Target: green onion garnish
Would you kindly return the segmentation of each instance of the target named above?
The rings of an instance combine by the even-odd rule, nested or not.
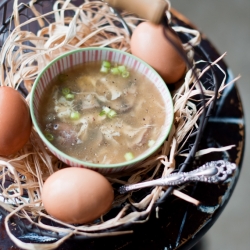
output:
[[[103,61],[102,64],[103,67],[110,68],[111,67],[111,63],[108,61]]]
[[[73,120],[78,120],[80,117],[80,113],[78,111],[74,111],[76,112],[72,112],[70,115],[70,118]]]
[[[74,98],[74,94],[68,93],[70,94],[66,94],[65,97],[67,100],[73,100]]]
[[[107,115],[110,111],[111,109],[107,107],[103,107],[102,111],[98,114],[101,116]]]
[[[112,110],[110,110],[107,115],[109,118],[112,118],[116,116],[117,115],[116,111]]]
[[[107,115],[109,118],[112,118],[116,116],[117,115],[116,111],[109,108],[110,107],[105,107],[105,105],[102,110],[99,114],[101,116]]]
[[[67,88],[63,88],[62,91],[62,93],[65,97],[67,94],[71,94],[69,93],[71,92],[69,88],[65,87]]]
[[[103,116],[107,114],[106,113],[103,109],[99,114],[99,116]]]
[[[100,72],[104,73],[108,73],[111,66],[111,63],[108,61],[103,61],[101,67]]]
[[[126,78],[130,75],[128,71],[124,71],[123,73],[122,71],[122,77],[125,78]]]
[[[148,140],[148,147],[152,147],[154,145],[155,141],[153,140]]]
[[[101,67],[100,72],[104,73],[108,73],[110,71],[112,74],[117,75],[122,74],[120,75],[124,78],[127,78],[129,75],[129,71],[127,71],[126,66],[122,65],[116,67],[112,67],[111,69],[111,63],[108,61],[103,61]]]
[[[104,114],[108,114],[109,113],[111,109],[108,107],[103,107],[103,111],[106,113]]]
[[[109,72],[109,68],[102,66],[100,70],[101,73],[108,73]]]
[[[111,73],[115,75],[116,75],[120,74],[119,69],[115,67],[113,68],[111,68]]]
[[[123,73],[123,72],[127,71],[125,66],[123,65],[117,67],[119,71],[119,72]]]
[[[54,140],[54,136],[53,135],[49,133],[45,133],[45,136],[48,141],[53,141]]]
[[[130,161],[130,160],[134,159],[134,155],[130,152],[126,152],[128,153],[125,153],[124,157],[126,161]]]

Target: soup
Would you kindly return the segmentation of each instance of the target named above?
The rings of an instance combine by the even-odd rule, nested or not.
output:
[[[143,153],[154,144],[160,133],[165,120],[165,110],[164,103],[160,94],[155,86],[145,76],[122,65],[113,65],[109,62],[106,61],[102,62],[90,62],[73,67],[54,78],[44,92],[39,107],[39,121],[40,127],[46,137],[56,148],[69,155],[83,161],[100,164],[109,164],[118,163],[131,160]]]

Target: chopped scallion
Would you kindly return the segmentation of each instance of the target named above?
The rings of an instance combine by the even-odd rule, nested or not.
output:
[[[153,140],[148,140],[148,147],[152,147],[154,145],[155,141]]]
[[[104,110],[105,114],[108,114],[109,113],[111,109],[110,108],[105,106],[104,108],[103,106],[103,112]]]
[[[102,110],[99,114],[101,116],[107,115],[109,118],[112,118],[116,116],[117,115],[116,111],[111,109],[108,107],[104,106]]]
[[[99,114],[99,116],[103,116],[107,114],[106,113],[103,109]]]
[[[111,67],[111,63],[108,61],[103,61],[102,64],[103,67],[110,68]]]
[[[49,133],[45,133],[45,136],[48,141],[53,141],[54,140],[54,136],[53,135]]]
[[[128,71],[124,71],[123,73],[122,71],[122,77],[125,78],[126,78],[130,75]]]
[[[102,110],[99,114],[101,116],[107,115],[110,111],[111,109],[107,107],[104,106]]]
[[[109,68],[105,67],[106,66],[102,66],[100,70],[101,73],[108,73],[109,72]]]
[[[134,157],[133,153],[129,152],[125,153],[124,157],[126,161],[130,161],[130,160],[134,159]]]
[[[62,93],[65,97],[67,94],[71,94],[69,93],[71,92],[69,88],[65,87],[67,88],[63,88],[62,91]]]
[[[117,115],[116,111],[112,110],[110,110],[107,115],[109,118],[112,118],[116,116]]]
[[[118,67],[119,72],[123,73],[123,72],[127,71],[125,66],[123,65],[119,66]]]
[[[123,78],[127,78],[130,75],[129,70],[128,72],[125,65],[116,66],[111,68],[111,63],[108,61],[103,61],[101,67],[100,72],[104,73],[108,73],[109,71],[113,74],[116,75],[120,75],[120,73]]]
[[[120,72],[119,69],[114,67],[115,68],[111,68],[111,72],[113,75],[117,75],[121,73]]]
[[[78,120],[80,117],[80,113],[77,111],[73,112],[71,112],[70,117],[72,120]]]
[[[65,97],[67,100],[73,100],[74,98],[74,94],[68,93],[70,94],[66,94]]]

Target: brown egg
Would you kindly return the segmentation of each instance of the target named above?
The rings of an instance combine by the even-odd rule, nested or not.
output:
[[[19,150],[25,145],[28,140],[30,136],[32,125],[30,115],[29,108],[25,100],[20,93],[16,90],[10,87],[5,86],[0,88],[0,148],[0,155],[7,156],[17,152]]]
[[[42,192],[42,200],[45,208],[48,213],[55,218],[64,222],[72,224],[79,224],[91,222],[107,212],[111,207],[114,197],[114,193],[112,187],[106,178],[100,174],[92,170],[81,168],[69,167],[58,171],[51,175],[45,182]]]
[[[151,22],[143,22],[138,25],[134,31],[131,37],[131,50],[132,54],[138,57],[146,62],[151,66],[159,73],[166,83],[175,83],[183,77],[186,70],[186,65],[184,61],[175,49],[165,37],[163,33],[163,26],[150,23]],[[178,36],[167,30],[167,33],[180,48],[182,48],[181,42]]]

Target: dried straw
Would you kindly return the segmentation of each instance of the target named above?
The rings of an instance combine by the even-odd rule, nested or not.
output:
[[[55,249],[72,235],[78,235],[90,237],[102,237],[108,235],[118,235],[132,232],[130,231],[116,231],[107,233],[104,229],[112,229],[129,222],[142,223],[147,220],[155,203],[164,193],[167,188],[155,187],[151,193],[138,202],[134,202],[130,194],[116,196],[112,206],[117,206],[127,201],[128,205],[122,208],[117,216],[109,220],[91,224],[77,226],[66,224],[56,220],[47,214],[43,207],[41,199],[41,191],[45,180],[62,166],[62,163],[49,152],[34,130],[28,142],[22,150],[8,158],[0,157],[0,184],[2,200],[0,204],[8,213],[5,219],[6,231],[13,242],[19,247],[25,249]],[[79,7],[74,6],[70,1],[57,1],[54,5],[52,12],[41,14],[35,9],[34,0],[29,3],[29,8],[33,11],[34,17],[21,24],[18,11],[19,3],[15,0],[13,14],[15,27],[6,40],[0,53],[1,71],[0,79],[2,86],[10,86],[17,89],[23,81],[26,88],[30,91],[35,78],[47,63],[62,53],[74,49],[92,46],[108,46],[130,52],[130,38],[125,29],[116,25],[119,20],[109,9],[107,5],[99,1],[86,1]],[[199,85],[195,80],[192,70],[189,70],[179,88],[172,93],[175,113],[174,122],[169,136],[163,145],[154,155],[138,165],[135,170],[126,173],[128,179],[124,180],[124,174],[119,174],[107,176],[108,180],[113,184],[135,183],[156,178],[161,172],[163,176],[170,174],[176,168],[175,159],[186,143],[185,137],[198,127],[198,120],[203,111],[203,107],[197,109],[191,99],[200,92]],[[62,238],[54,243],[41,244],[25,243],[16,238],[9,229],[9,220],[13,217],[24,219],[34,226],[60,234]],[[188,43],[183,45],[191,61],[193,60],[193,54],[192,47],[200,43],[201,37],[198,31],[179,26],[174,27],[176,32],[190,33],[193,37]],[[140,19],[127,13],[121,13],[128,26],[133,30]],[[172,194],[197,205],[200,202],[176,190]],[[24,29],[25,25],[37,22],[40,26],[40,30],[35,34]],[[204,88],[203,90],[206,97],[206,106],[212,101],[215,93]],[[46,225],[42,222],[42,218],[46,218],[57,223],[57,226]],[[225,72],[219,67],[218,62],[226,55],[224,54],[214,62],[209,62],[217,67],[226,76]],[[200,155],[210,153],[213,149],[203,149],[196,154]],[[220,85],[219,94],[225,87],[225,77]],[[197,72],[199,79],[210,67],[206,67],[202,72]],[[135,212],[127,212],[131,205],[139,209]],[[56,20],[52,23],[47,20],[52,14]],[[67,10],[75,12],[74,16],[67,16]],[[166,14],[170,20],[171,14],[168,10]],[[228,150],[229,147],[215,150]],[[192,62],[196,65],[202,62]],[[29,95],[25,98],[29,101]]]

